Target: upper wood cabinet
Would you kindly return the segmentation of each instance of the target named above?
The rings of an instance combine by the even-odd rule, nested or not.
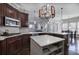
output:
[[[1,3],[0,6],[0,16],[4,16],[5,10],[4,12],[4,7],[6,11],[5,4]]]
[[[4,16],[6,16],[17,19],[17,10],[9,5],[7,4],[3,4],[3,8],[4,6],[3,11]]]
[[[3,23],[3,18],[4,17],[0,16],[0,26],[1,26],[5,25]]]
[[[26,13],[21,12],[14,8],[8,4],[4,3],[3,3],[1,4],[0,5],[0,26],[2,23],[1,24],[2,21],[1,16],[5,16],[9,17],[20,20],[21,22],[21,26],[23,27],[27,27],[28,26],[27,22],[28,24],[28,14]]]
[[[28,25],[28,14],[23,13],[19,12],[21,13],[18,13],[18,18],[21,22],[21,26],[23,27],[27,27]]]
[[[9,5],[5,3],[1,3],[3,4],[0,4],[0,15],[2,16],[6,16],[14,18],[16,17],[16,12],[14,8]]]

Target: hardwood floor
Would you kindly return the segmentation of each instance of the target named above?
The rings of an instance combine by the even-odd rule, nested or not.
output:
[[[24,49],[17,54],[18,55],[30,55],[30,49],[28,48],[26,48]]]
[[[79,55],[79,38],[77,38],[77,44],[74,43],[74,39],[72,43],[73,44],[69,43],[69,55]],[[17,54],[18,55],[30,55],[30,48],[26,48],[24,49]]]
[[[69,55],[79,55],[79,38],[76,38],[76,44],[73,38],[72,45],[70,42],[69,45]]]
[[[71,43],[69,43],[69,54],[67,55],[79,55],[79,38],[77,38],[77,44],[74,43],[74,39],[71,45]],[[28,48],[26,48],[24,49],[17,54],[18,55],[30,55],[30,49]]]

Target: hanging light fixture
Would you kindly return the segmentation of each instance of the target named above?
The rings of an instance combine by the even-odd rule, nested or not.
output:
[[[63,17],[63,8],[61,8],[61,21]]]
[[[46,18],[46,19],[50,18],[54,18],[55,16],[55,9],[53,5],[51,4],[47,4],[43,6],[39,9],[39,17],[42,18]]]
[[[61,8],[61,31],[63,28],[62,29],[63,22],[62,24],[63,18],[63,8]]]

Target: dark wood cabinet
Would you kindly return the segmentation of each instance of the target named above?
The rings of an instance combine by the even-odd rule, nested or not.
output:
[[[5,39],[1,41],[0,42],[0,54],[6,55],[4,54],[10,55],[17,54],[15,55],[20,54],[26,53],[23,55],[28,54],[30,54],[30,36],[33,34],[25,34],[17,36],[16,36]],[[68,35],[65,35],[53,33],[38,33],[38,35],[49,35],[57,37],[64,38],[65,39],[64,44],[64,54],[67,55],[68,53],[68,47],[69,49],[68,42]],[[23,52],[23,50],[24,50],[24,51]]]
[[[0,26],[3,26],[4,25],[3,20],[3,16],[0,16]]]
[[[4,12],[5,4],[1,3],[0,6],[0,16],[4,16]]]
[[[17,36],[16,46],[17,50],[18,51],[22,50],[22,37],[21,36]]]
[[[28,14],[26,13],[21,12],[14,8],[8,4],[7,3],[4,3],[0,4],[0,17],[3,16],[4,17],[5,16],[9,17],[20,20],[21,22],[21,27],[27,27],[28,25]],[[0,26],[2,24],[0,21]],[[2,18],[1,20],[3,20]]]
[[[6,16],[16,19],[17,19],[17,12],[14,8],[9,5],[7,5],[6,8],[6,12],[7,12]]]
[[[15,55],[20,54],[20,52],[22,53],[26,52],[26,54],[28,54],[26,50],[25,49],[31,48],[30,47],[30,36],[28,35],[19,35],[21,36],[16,36],[4,39],[5,40],[0,41],[0,54],[4,55],[8,54],[6,55]],[[26,51],[21,52],[23,50],[24,50]]]
[[[2,3],[4,4],[0,4],[1,5],[1,9],[0,12],[2,12],[1,15],[3,16],[7,16],[13,18],[17,19],[15,18],[17,18],[17,13],[16,9],[9,5],[10,4]]]
[[[0,5],[0,16],[4,15],[3,14],[3,8],[1,3]]]
[[[13,37],[5,39],[7,40],[7,54],[16,54],[17,48],[16,49],[17,41],[17,37]]]
[[[7,44],[6,46],[7,42],[8,41],[4,40],[2,41],[1,42],[1,51],[2,55],[6,55],[7,53]]]
[[[1,50],[2,46],[1,48],[1,41],[0,44],[0,56],[2,52],[2,48]]]
[[[30,35],[22,35],[23,44],[23,48],[29,48],[30,46]]]
[[[28,25],[28,14],[23,13],[19,12],[21,13],[18,13],[18,18],[21,22],[21,27],[27,27]]]

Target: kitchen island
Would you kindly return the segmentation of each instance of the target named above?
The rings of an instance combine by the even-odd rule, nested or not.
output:
[[[65,39],[64,38],[60,38],[48,35],[42,35],[38,36],[31,36],[31,45],[30,50],[31,50],[30,54],[33,55],[57,55],[55,54],[60,55],[62,55],[60,54],[64,55],[64,41]]]

